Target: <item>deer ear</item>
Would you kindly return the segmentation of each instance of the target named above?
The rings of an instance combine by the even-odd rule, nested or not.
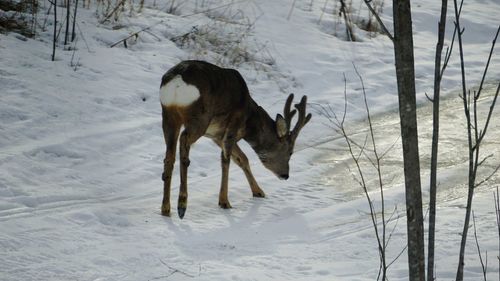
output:
[[[277,114],[276,119],[276,130],[279,137],[282,138],[286,136],[288,132],[288,130],[287,125],[285,120],[281,114]]]

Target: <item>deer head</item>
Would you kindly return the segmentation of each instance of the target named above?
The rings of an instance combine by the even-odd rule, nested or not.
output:
[[[310,120],[312,116],[311,114],[306,114],[306,107],[307,97],[303,96],[299,104],[295,104],[295,109],[291,110],[291,106],[294,96],[293,94],[290,94],[285,104],[283,115],[277,114],[275,121],[275,130],[274,135],[268,136],[270,139],[263,148],[259,149],[258,154],[259,157],[264,166],[271,171],[278,177],[285,180],[289,178],[289,161],[294,150],[295,143],[300,131]],[[294,116],[298,111],[298,119],[292,131],[291,129],[291,122]]]

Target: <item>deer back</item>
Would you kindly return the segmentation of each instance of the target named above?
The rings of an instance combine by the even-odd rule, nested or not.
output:
[[[195,112],[206,114],[211,117],[225,115],[236,110],[243,110],[247,107],[250,96],[248,89],[244,80],[237,70],[222,68],[217,66],[203,61],[183,61],[168,71],[162,78],[160,94],[160,99],[162,99],[162,105],[166,107],[180,107],[188,109],[192,108],[196,108]],[[182,90],[175,95],[174,86]],[[166,96],[170,94],[170,99]]]

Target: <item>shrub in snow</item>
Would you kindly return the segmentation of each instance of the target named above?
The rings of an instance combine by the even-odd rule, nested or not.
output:
[[[23,0],[19,1],[11,0],[0,0],[0,32],[16,32],[28,37],[33,37],[35,32],[36,17],[36,13],[38,9],[38,0]]]

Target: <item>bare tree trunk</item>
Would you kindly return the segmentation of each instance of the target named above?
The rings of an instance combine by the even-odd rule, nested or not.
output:
[[[457,29],[459,46],[461,67],[462,81],[462,90],[465,115],[467,120],[468,143],[469,147],[469,171],[468,184],[469,190],[467,200],[467,206],[464,225],[463,227],[462,238],[460,247],[459,260],[456,277],[456,281],[463,281],[463,272],[464,262],[465,248],[470,218],[470,211],[473,197],[474,185],[474,180],[472,175],[473,167],[474,163],[473,163],[472,136],[470,113],[468,106],[466,86],[465,75],[465,70],[463,56],[462,36],[461,35],[463,31],[461,30],[458,9],[456,0],[454,0],[455,20],[455,24]]]
[[[500,195],[499,188],[497,185],[496,190],[497,191],[493,193],[494,197],[495,208],[496,220],[498,235],[499,248],[498,250],[500,254]],[[500,281],[500,259],[497,259],[499,268],[498,267],[499,279]]]
[[[73,20],[72,29],[72,34],[71,41],[73,42],[76,36],[75,29],[77,14],[78,0],[76,0],[75,4]]]
[[[65,34],[64,45],[66,45],[68,44],[69,36],[69,32],[70,14],[70,0],[65,0],[67,1],[66,8],[66,29]]]
[[[54,23],[53,40],[53,44],[52,61],[56,60],[55,59],[55,54],[57,35],[57,0],[53,0],[54,12]]]
[[[346,27],[346,36],[348,41],[352,41],[353,42],[357,41],[352,28],[353,23],[352,22],[348,14],[349,13],[348,10],[347,6],[344,0],[340,0],[340,5],[341,3],[340,11],[339,9],[340,14],[343,14],[344,20]]]
[[[465,69],[462,41],[462,35],[463,31],[460,25],[459,10],[457,6],[457,0],[454,0],[455,16],[455,24],[458,31],[458,39],[460,55],[462,83],[462,97],[467,124],[469,159],[468,191],[466,211],[462,234],[459,257],[459,261],[457,270],[456,281],[463,281],[463,276],[465,249],[470,221],[472,206],[472,202],[475,188],[483,183],[500,169],[499,165],[492,174],[478,183],[476,183],[477,170],[484,162],[489,157],[479,160],[480,146],[486,134],[489,124],[500,90],[500,83],[498,84],[496,92],[490,106],[490,108],[484,125],[481,129],[478,124],[477,103],[481,93],[484,80],[488,71],[490,61],[495,45],[497,39],[500,32],[500,26],[498,26],[484,71],[483,76],[478,91],[471,92],[466,90]],[[471,114],[471,105],[472,107],[472,117]]]
[[[428,281],[434,281],[434,259],[435,237],[436,202],[437,184],[437,161],[439,132],[439,116],[440,94],[440,85],[442,77],[441,64],[441,59],[444,42],[447,10],[447,0],[442,0],[440,21],[438,27],[438,40],[436,48],[434,83],[434,93],[432,101],[433,103],[433,130],[431,156],[430,181],[430,187],[429,218],[428,241],[428,253],[427,276]]]
[[[394,34],[395,59],[398,90],[400,116],[404,166],[407,219],[409,280],[413,281],[418,280],[425,280],[425,266],[423,220],[419,158],[416,107],[416,99],[412,27],[410,0],[393,0]]]

